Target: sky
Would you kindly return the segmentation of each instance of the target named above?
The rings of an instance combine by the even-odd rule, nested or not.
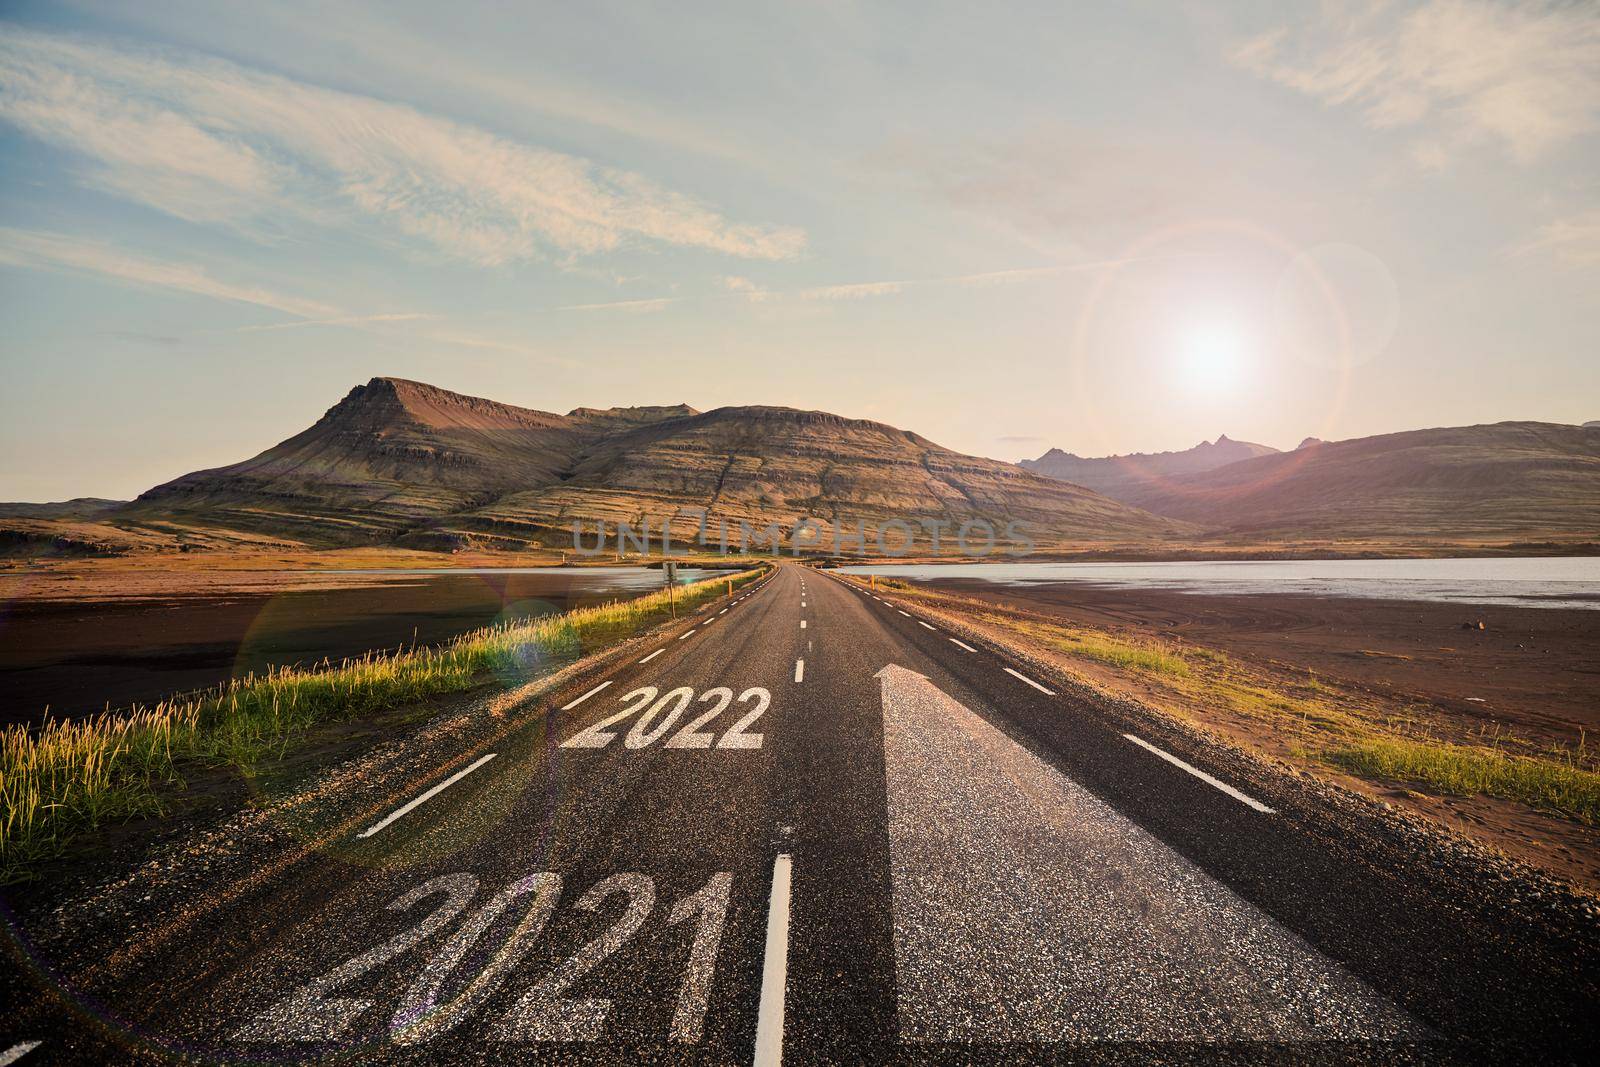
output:
[[[1014,460],[1059,447],[1085,456],[1185,448],[1220,434],[1273,445],[1511,419],[1600,420],[1600,6],[1579,2],[973,4],[959,3],[672,4],[272,3],[0,3],[0,500],[128,497],[187,471],[239,461],[305,428],[358,382],[388,374],[541,410],[645,404],[776,404],[886,421],[967,453]]]

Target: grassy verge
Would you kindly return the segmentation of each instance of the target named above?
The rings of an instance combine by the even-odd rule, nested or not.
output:
[[[1560,759],[1512,756],[1495,750],[1444,743],[1378,738],[1325,753],[1327,759],[1352,773],[1369,778],[1410,781],[1448,793],[1461,795],[1484,794],[1502,797],[1561,812],[1592,826],[1600,815],[1600,776]]]
[[[232,765],[248,776],[261,761],[279,758],[317,723],[377,714],[436,696],[464,691],[496,677],[518,684],[606,648],[669,617],[669,597],[665,590],[635,599],[471,632],[441,647],[379,654],[308,669],[292,668],[237,679],[226,686],[184,698],[79,720],[50,720],[36,730],[13,724],[0,733],[0,882],[24,876],[35,861],[58,853],[74,835],[112,820],[165,811],[164,795],[181,784],[184,764]],[[765,571],[755,569],[679,587],[673,592],[679,613],[755,580]]]
[[[1256,747],[1302,762],[1381,782],[1404,782],[1439,793],[1508,799],[1551,811],[1589,826],[1600,824],[1600,761],[1581,739],[1575,746],[1543,748],[1503,732],[1489,736],[1460,729],[1426,705],[1384,706],[1369,693],[1351,691],[1314,674],[1239,662],[1218,651],[1171,640],[1135,639],[1105,631],[1065,624],[1037,614],[879,578],[878,584],[937,607],[956,609],[966,619],[996,628],[1039,648],[1060,653],[1104,669],[1080,675],[1091,685],[1137,682],[1134,698],[1207,728],[1220,728]]]

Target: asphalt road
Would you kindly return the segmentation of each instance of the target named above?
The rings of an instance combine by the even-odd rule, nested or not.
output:
[[[1537,925],[1519,925],[1429,857],[1357,847],[1298,793],[1232,777],[1232,769],[1057,692],[1037,672],[841,578],[785,564],[767,581],[701,612],[625,662],[609,662],[512,715],[517,727],[466,751],[356,821],[361,828],[248,887],[198,885],[178,928],[113,987],[78,988],[43,960],[34,1002],[13,1007],[0,1026],[0,1062],[393,1062],[971,1062],[977,1060],[1445,1060],[1497,1051],[1575,1056],[1595,1011],[1593,973]]]

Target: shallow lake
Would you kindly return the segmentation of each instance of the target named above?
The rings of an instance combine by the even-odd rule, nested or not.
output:
[[[841,568],[850,572],[918,580],[973,579],[1004,585],[1080,582],[1113,588],[1157,588],[1197,594],[1284,594],[1566,608],[1600,609],[1600,557],[1520,557],[1440,559],[1233,561],[1118,563],[1075,562],[1033,563],[878,565]]]
[[[358,656],[373,650],[440,643],[478,627],[639,596],[663,587],[663,571],[640,567],[444,569],[408,571],[334,572],[373,574],[373,584],[293,592],[166,597],[152,600],[0,603],[0,722],[38,721],[47,705],[55,716],[81,714],[203,688],[270,667]],[[704,578],[711,572],[680,567],[679,584]]]

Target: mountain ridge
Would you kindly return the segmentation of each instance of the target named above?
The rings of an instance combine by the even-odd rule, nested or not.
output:
[[[1079,487],[1033,475],[1003,462],[954,453],[906,429],[825,412],[755,404],[699,411],[687,405],[632,408],[576,408],[563,416],[462,394],[406,379],[381,377],[355,387],[309,428],[242,462],[187,474],[152,488],[117,513],[130,521],[220,526],[323,543],[397,543],[425,547],[570,543],[572,522],[659,520],[684,507],[712,508],[755,524],[792,523],[809,515],[879,525],[895,517],[911,523],[985,521],[999,531],[1009,522],[1035,523],[1051,539],[1093,540],[1171,535],[1187,530],[1186,524],[1149,515]]]
[[[1208,470],[1247,458],[1278,452],[1270,446],[1233,440],[1222,434],[1214,441],[1203,441],[1187,450],[1094,457],[1084,457],[1052,447],[1036,460],[1023,460],[1019,466],[1043,475],[1075,483],[1119,499],[1142,483],[1157,481],[1174,476]]]
[[[1435,536],[1470,539],[1549,535],[1600,536],[1600,428],[1524,421],[1412,430],[1332,442],[1308,441],[1293,452],[1277,452],[1159,481],[1147,480],[1114,494],[1125,503],[1203,526],[1221,536],[1278,538],[1313,537],[1368,538]]]

